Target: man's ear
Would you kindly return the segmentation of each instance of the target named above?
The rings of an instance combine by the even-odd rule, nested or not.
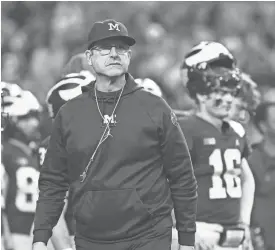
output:
[[[86,50],[85,53],[87,61],[90,66],[92,66],[92,55],[93,55],[92,51],[88,50]]]
[[[130,50],[127,52],[129,59],[131,59],[132,53],[132,51]]]

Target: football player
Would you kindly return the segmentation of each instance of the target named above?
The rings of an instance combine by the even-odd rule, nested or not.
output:
[[[6,199],[8,187],[8,176],[4,165],[2,161],[1,162],[1,249],[13,249],[13,242],[7,218],[6,211]],[[4,111],[4,97],[9,96],[16,96],[20,95],[22,90],[18,85],[14,84],[10,84],[5,82],[1,82],[1,134],[2,138],[1,143],[1,154],[2,156],[3,148],[3,142],[4,142],[6,138],[4,132],[9,120],[8,114]]]
[[[14,84],[5,83],[1,83],[1,90],[6,93],[2,99],[2,112],[9,115],[9,120],[5,128],[2,132],[2,163],[5,168],[8,184],[6,188],[5,203],[5,211],[9,225],[13,241],[13,249],[17,250],[22,249],[31,249],[32,240],[31,233],[36,205],[36,201],[38,197],[38,179],[39,173],[36,167],[37,165],[32,150],[28,144],[38,137],[38,114],[40,110],[40,106],[36,98],[28,91],[24,91]]]
[[[186,56],[181,70],[187,70],[188,80],[186,86],[190,95],[197,104],[197,109],[194,115],[180,119],[179,123],[186,137],[198,184],[198,198],[196,249],[213,249],[219,247],[239,248],[244,241],[249,242],[249,227],[255,187],[253,176],[247,162],[249,150],[246,139],[242,133],[231,126],[227,121],[233,100],[239,92],[241,85],[241,76],[233,56],[226,47],[219,43],[213,42],[202,42],[193,48]]]
[[[88,75],[82,73],[72,73],[65,76],[58,81],[49,91],[47,95],[46,101],[48,109],[49,116],[54,119],[60,108],[69,100],[74,98],[82,93],[81,87],[89,83],[93,79]],[[56,249],[65,249],[70,247],[74,248],[74,226],[73,215],[71,209],[70,201],[71,195],[68,194],[67,197],[68,197],[67,202],[59,221],[57,225],[54,229],[53,234],[51,240]],[[44,159],[47,149],[50,137],[49,136],[43,140],[40,146],[38,151],[39,155],[39,163],[40,167],[42,167]],[[70,236],[70,240],[68,242],[67,238],[68,234]]]

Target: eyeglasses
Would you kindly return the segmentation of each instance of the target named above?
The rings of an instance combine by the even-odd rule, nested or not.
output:
[[[95,46],[90,49],[91,50],[95,50],[99,51],[100,55],[109,55],[113,47],[115,47],[116,51],[117,54],[122,55],[128,52],[129,51],[129,47],[127,47],[120,45],[103,45],[99,46]]]

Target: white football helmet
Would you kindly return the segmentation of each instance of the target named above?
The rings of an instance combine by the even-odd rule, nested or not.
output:
[[[220,66],[227,68],[233,68],[235,64],[235,60],[232,54],[225,46],[220,43],[216,42],[202,41],[204,42],[201,42],[197,45],[193,47],[190,51],[185,57],[184,64],[183,62],[182,68],[188,68],[195,67],[199,69],[206,69],[208,65],[212,63],[219,62]]]
[[[68,101],[82,94],[82,92],[81,87],[86,85],[95,80],[94,76],[90,73],[86,71],[82,71],[79,73],[74,73],[68,74],[62,78],[49,90],[46,98],[46,102],[48,107],[48,111],[51,118],[54,118],[58,112],[61,107],[62,106]]]
[[[187,81],[186,86],[188,90],[191,97],[196,98],[196,93],[207,95],[214,91],[217,91],[218,89],[225,88],[235,89],[236,94],[237,93],[241,83],[240,70],[236,66],[236,60],[228,49],[223,45],[217,42],[204,41],[193,47],[187,54],[181,66],[181,71],[187,71]]]
[[[15,96],[20,96],[22,92],[23,91],[21,87],[20,88],[17,84],[11,83],[9,83],[1,81],[1,96],[12,96],[17,97]]]
[[[8,114],[10,118],[11,117],[16,117],[25,116],[31,113],[32,112],[39,112],[42,110],[40,105],[36,97],[29,91],[22,91],[20,95],[16,96],[4,96],[2,100],[2,110],[3,112]]]

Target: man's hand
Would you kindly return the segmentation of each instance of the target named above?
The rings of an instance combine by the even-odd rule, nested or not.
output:
[[[207,237],[207,238],[202,236],[202,234],[196,233],[195,240],[195,249],[198,250],[211,250],[215,249],[216,244],[215,239],[216,237],[220,237],[219,235],[217,236],[218,233],[214,233],[216,234],[211,236],[213,237]]]
[[[176,225],[176,221],[175,217],[174,208],[171,213],[172,218],[173,222],[173,226],[175,229]]]
[[[47,250],[47,247],[45,243],[43,242],[35,242],[33,245],[32,250]]]
[[[189,246],[179,245],[179,246],[178,250],[195,250],[194,246]]]

